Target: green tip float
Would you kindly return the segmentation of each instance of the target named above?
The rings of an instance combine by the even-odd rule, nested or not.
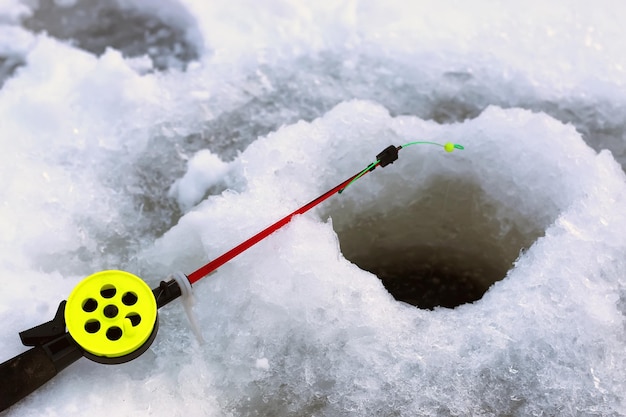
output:
[[[429,144],[442,147],[447,152],[464,149],[462,145],[451,143],[411,142],[401,146],[389,146],[377,155],[375,162],[330,190],[188,275],[178,272],[171,275],[169,281],[161,281],[158,287],[152,289],[140,278],[128,272],[113,270],[102,271],[89,276],[80,282],[70,294],[67,300],[60,303],[54,318],[50,321],[21,332],[20,337],[23,344],[33,348],[0,364],[0,411],[5,410],[40,387],[62,370],[83,356],[102,364],[117,364],[127,362],[139,356],[148,349],[156,336],[158,328],[158,309],[181,296],[196,336],[201,340],[201,335],[191,311],[193,300],[191,285],[215,271],[225,263],[289,223],[294,216],[305,213],[336,193],[341,193],[350,185],[379,166],[384,167],[397,160],[399,151],[409,146],[420,144]]]
[[[456,149],[463,150],[464,148],[462,145],[451,143],[442,144],[434,142],[422,141],[415,141],[397,147],[393,145],[391,145],[378,154],[375,161],[352,178],[348,184],[337,192],[341,193],[349,186],[367,173],[373,171],[378,166],[384,167],[392,163],[398,159],[398,154],[400,150],[409,146],[421,144],[428,144],[443,147],[446,152],[451,153]]]

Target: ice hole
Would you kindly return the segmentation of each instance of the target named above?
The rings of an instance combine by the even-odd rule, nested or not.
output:
[[[95,2],[80,0],[68,5],[61,5],[51,1],[38,3],[33,15],[24,20],[24,26],[35,32],[45,32],[49,35],[64,40],[70,40],[81,49],[100,55],[109,47],[119,50],[127,57],[135,57],[147,55],[151,58],[156,69],[163,70],[174,67],[184,69],[187,63],[199,57],[196,48],[189,42],[184,28],[169,21],[165,22],[162,16],[132,7],[122,7],[115,0],[102,0]],[[182,13],[179,9],[175,13]]]
[[[361,268],[377,275],[394,299],[425,309],[440,307],[452,308],[479,300],[493,283],[504,278],[518,256],[545,232],[531,219],[522,218],[511,213],[511,217],[503,218],[496,202],[488,198],[478,185],[463,180],[441,177],[433,180],[425,190],[420,190],[408,205],[388,207],[375,207],[386,202],[380,201],[369,210],[365,209],[354,213],[352,217],[337,217],[332,213],[334,227],[338,235],[343,256]]]

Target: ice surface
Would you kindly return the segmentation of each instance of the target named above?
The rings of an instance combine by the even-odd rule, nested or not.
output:
[[[111,0],[103,0],[96,2],[65,0],[66,1],[41,2],[24,22],[24,26],[36,32],[45,32],[51,36],[70,41],[80,48],[99,55],[105,52],[106,48],[113,48],[122,52],[127,56],[148,56],[157,69],[176,68],[184,68],[187,61],[197,58],[197,54],[191,40],[194,36],[194,25],[189,25],[190,17],[177,3],[163,0],[155,4],[149,3],[138,12],[135,2]]]
[[[175,181],[170,190],[170,195],[175,197],[181,208],[186,211],[201,201],[207,191],[223,179],[224,175],[228,172],[228,164],[224,162],[216,155],[205,149],[200,151],[194,155],[188,164],[187,173],[179,180]]]
[[[108,267],[135,272],[153,286],[173,271],[190,272],[360,170],[385,147],[420,140],[462,143],[466,149],[449,154],[431,144],[406,147],[395,164],[375,170],[311,213],[303,216],[194,286],[204,345],[196,343],[180,302],[161,309],[159,335],[147,353],[126,365],[104,366],[83,359],[3,415],[11,416],[186,415],[364,415],[626,415],[626,270],[625,94],[624,5],[611,1],[502,4],[489,1],[459,2],[325,2],[308,6],[296,1],[239,2],[182,0],[153,3],[110,0],[96,10],[84,0],[45,2],[0,1],[0,272],[4,278],[0,306],[0,352],[5,360],[23,351],[16,333],[51,318],[58,304],[84,276]],[[417,287],[404,301],[428,307],[455,301],[456,308],[418,308],[394,299],[379,278]],[[103,34],[86,30],[101,12],[112,19]],[[144,32],[118,22],[135,22]],[[461,299],[471,289],[478,297]]]

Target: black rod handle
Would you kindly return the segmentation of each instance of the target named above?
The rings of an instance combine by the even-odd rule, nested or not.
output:
[[[66,333],[42,345],[38,345],[0,364],[0,412],[10,407],[42,386],[59,372],[83,356],[82,350],[78,347],[69,334]]]
[[[7,409],[40,387],[56,375],[58,372],[53,362],[42,346],[37,346],[19,355],[0,364],[0,411]]]

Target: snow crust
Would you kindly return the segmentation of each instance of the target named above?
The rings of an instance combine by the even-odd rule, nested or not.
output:
[[[93,35],[81,28],[98,14],[82,0],[55,2],[47,12],[33,2],[0,1],[0,275],[4,277],[0,301],[0,361],[24,351],[16,333],[52,318],[57,306],[83,277],[106,268],[129,270],[153,286],[176,270],[188,273],[367,166],[383,148],[419,140],[460,143],[466,148],[449,154],[434,145],[406,146],[395,164],[373,171],[314,211],[301,217],[194,286],[203,345],[195,340],[180,302],[161,309],[159,334],[148,352],[128,364],[107,367],[82,359],[3,416],[126,415],[182,416],[395,415],[626,415],[626,249],[625,112],[623,23],[626,7],[613,1],[506,4],[495,2],[384,2],[322,2],[307,6],[295,1],[240,2],[183,0],[154,3],[109,1],[103,11],[167,29],[168,36],[133,33],[118,47],[119,33],[103,40],[111,46],[100,53],[86,46]],[[423,264],[438,265],[489,288],[480,300],[453,308],[422,309],[395,300],[371,270],[394,269],[400,276]],[[83,16],[83,21],[65,25],[63,40],[52,30],[66,13]]]

